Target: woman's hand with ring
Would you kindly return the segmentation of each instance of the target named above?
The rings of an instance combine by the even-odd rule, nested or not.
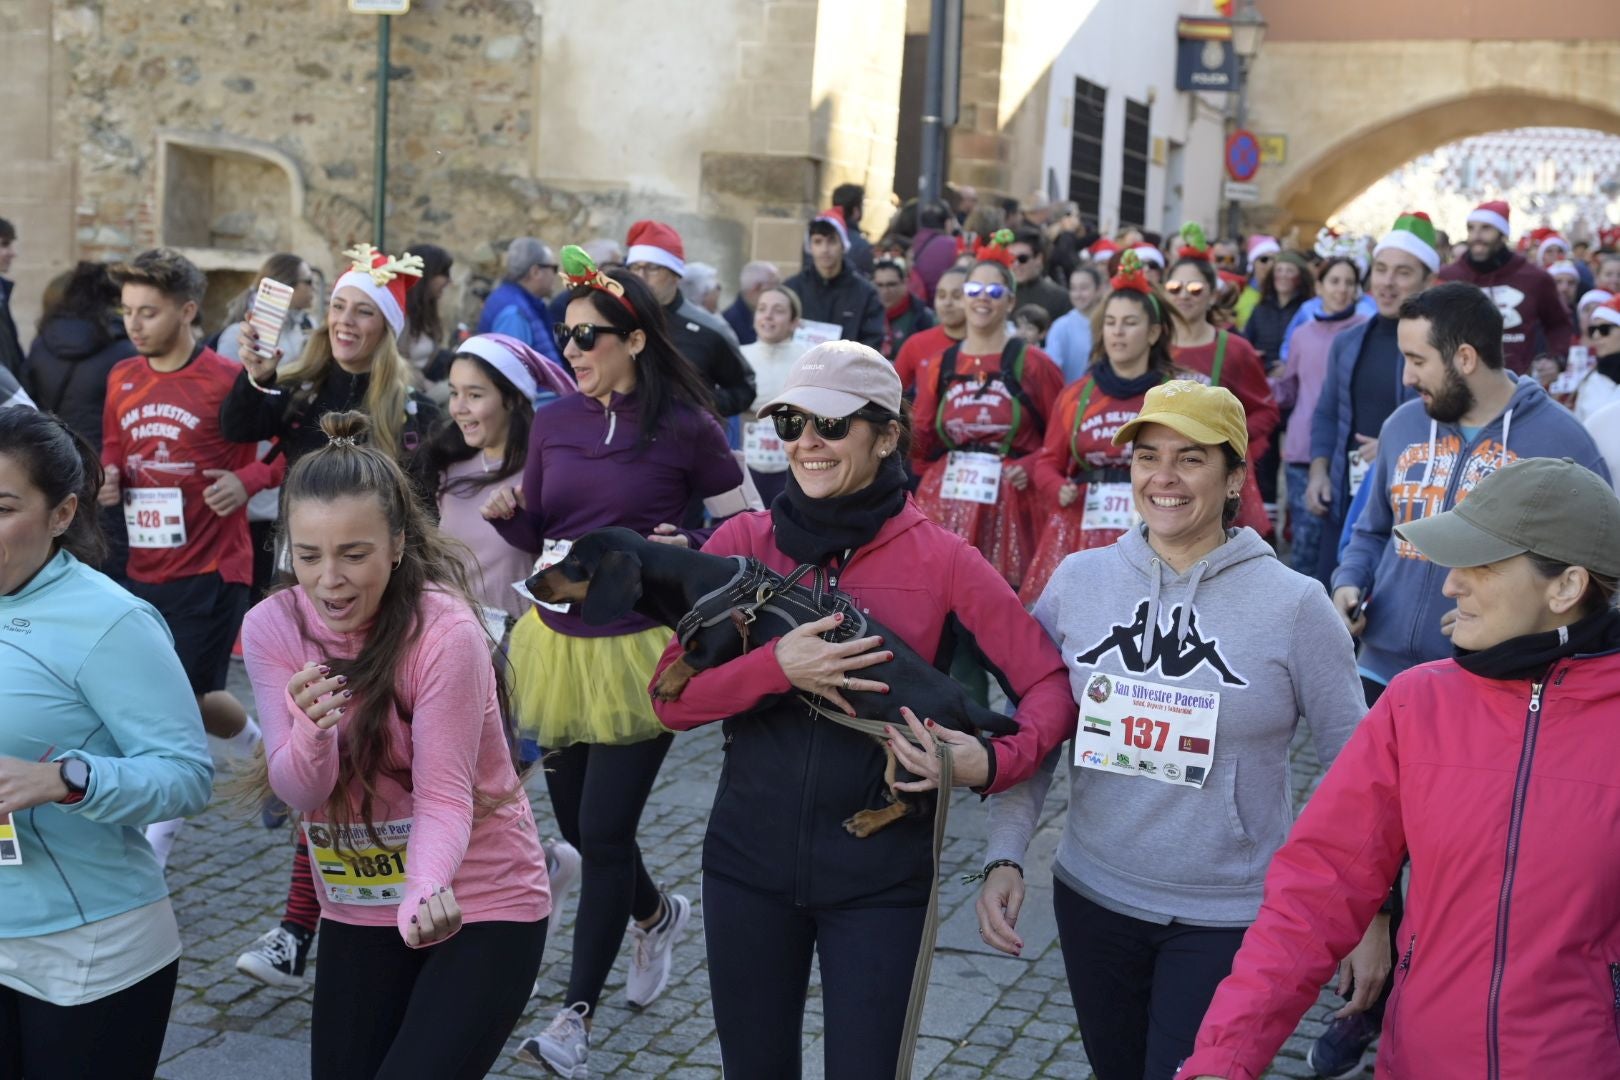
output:
[[[953,786],[980,787],[989,781],[988,750],[980,740],[971,734],[937,726],[931,719],[921,720],[907,707],[902,707],[901,712],[915,740],[907,739],[892,727],[887,728],[888,745],[900,765],[921,779],[894,784],[895,791],[920,792],[939,789],[941,778],[938,750],[939,743],[947,744],[952,750]]]
[[[342,675],[332,676],[329,667],[311,661],[294,675],[287,688],[292,701],[306,717],[322,729],[331,729],[343,715],[344,706],[350,698],[351,692],[346,689],[347,677]]]
[[[852,677],[850,673],[892,660],[893,653],[882,649],[882,638],[872,636],[841,643],[823,641],[819,635],[836,630],[844,616],[836,614],[800,626],[778,639],[775,648],[777,662],[790,683],[798,689],[826,699],[853,717],[856,712],[840,691],[888,693],[888,684],[872,680]]]

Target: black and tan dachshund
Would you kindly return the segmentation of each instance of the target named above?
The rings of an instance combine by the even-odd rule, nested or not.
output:
[[[704,598],[730,584],[739,572],[736,560],[648,540],[628,529],[608,528],[591,531],[574,543],[564,559],[530,577],[525,584],[533,598],[546,603],[573,603],[586,624],[605,625],[633,611],[673,629]],[[965,733],[1010,734],[1018,730],[1014,720],[976,703],[958,683],[932,665],[870,616],[864,633],[881,638],[894,659],[860,670],[860,677],[886,683],[892,692],[884,694],[852,690],[843,693],[861,716],[905,728],[901,705],[939,724]],[[683,657],[664,671],[653,691],[662,700],[677,700],[691,676],[741,656],[751,644],[763,644],[794,629],[786,618],[766,606],[751,624],[739,613],[697,630],[687,643]],[[843,824],[853,835],[865,837],[911,812],[914,808],[892,790],[897,779],[910,779],[885,746],[887,757],[885,776],[892,804],[880,810],[862,809]],[[808,602],[811,592],[800,584],[801,599]]]

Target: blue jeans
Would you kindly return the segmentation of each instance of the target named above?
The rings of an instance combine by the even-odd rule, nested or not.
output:
[[[1288,463],[1286,467],[1287,509],[1291,532],[1289,564],[1296,571],[1313,577],[1317,570],[1322,525],[1326,519],[1315,515],[1306,508],[1305,495],[1309,479],[1309,464]]]

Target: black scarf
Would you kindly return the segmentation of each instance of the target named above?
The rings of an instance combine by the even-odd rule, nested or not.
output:
[[[1166,376],[1161,372],[1151,369],[1132,379],[1125,379],[1117,374],[1108,360],[1104,359],[1093,364],[1089,371],[1097,386],[1110,397],[1116,400],[1127,400],[1140,395],[1166,381]]]
[[[1596,370],[1616,383],[1620,383],[1620,353],[1615,353],[1610,355],[1597,358],[1596,363]]]
[[[1467,671],[1486,678],[1506,680],[1539,679],[1559,660],[1573,656],[1607,652],[1620,647],[1620,611],[1611,608],[1561,629],[1522,636],[1479,651],[1454,648],[1455,660]]]
[[[1465,256],[1467,263],[1472,270],[1481,275],[1493,273],[1507,265],[1514,253],[1504,244],[1496,249],[1492,254],[1482,261],[1477,261],[1470,255]]]
[[[776,498],[771,507],[776,547],[800,564],[825,565],[830,559],[868,544],[888,520],[900,512],[905,504],[907,479],[905,469],[897,456],[886,458],[870,485],[847,495],[816,499],[804,495],[790,469],[784,492]]]

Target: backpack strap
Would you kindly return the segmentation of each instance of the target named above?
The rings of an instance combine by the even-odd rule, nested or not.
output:
[[[1225,329],[1217,331],[1216,347],[1211,370],[1210,378],[1212,387],[1219,387],[1228,345],[1230,333]]]

